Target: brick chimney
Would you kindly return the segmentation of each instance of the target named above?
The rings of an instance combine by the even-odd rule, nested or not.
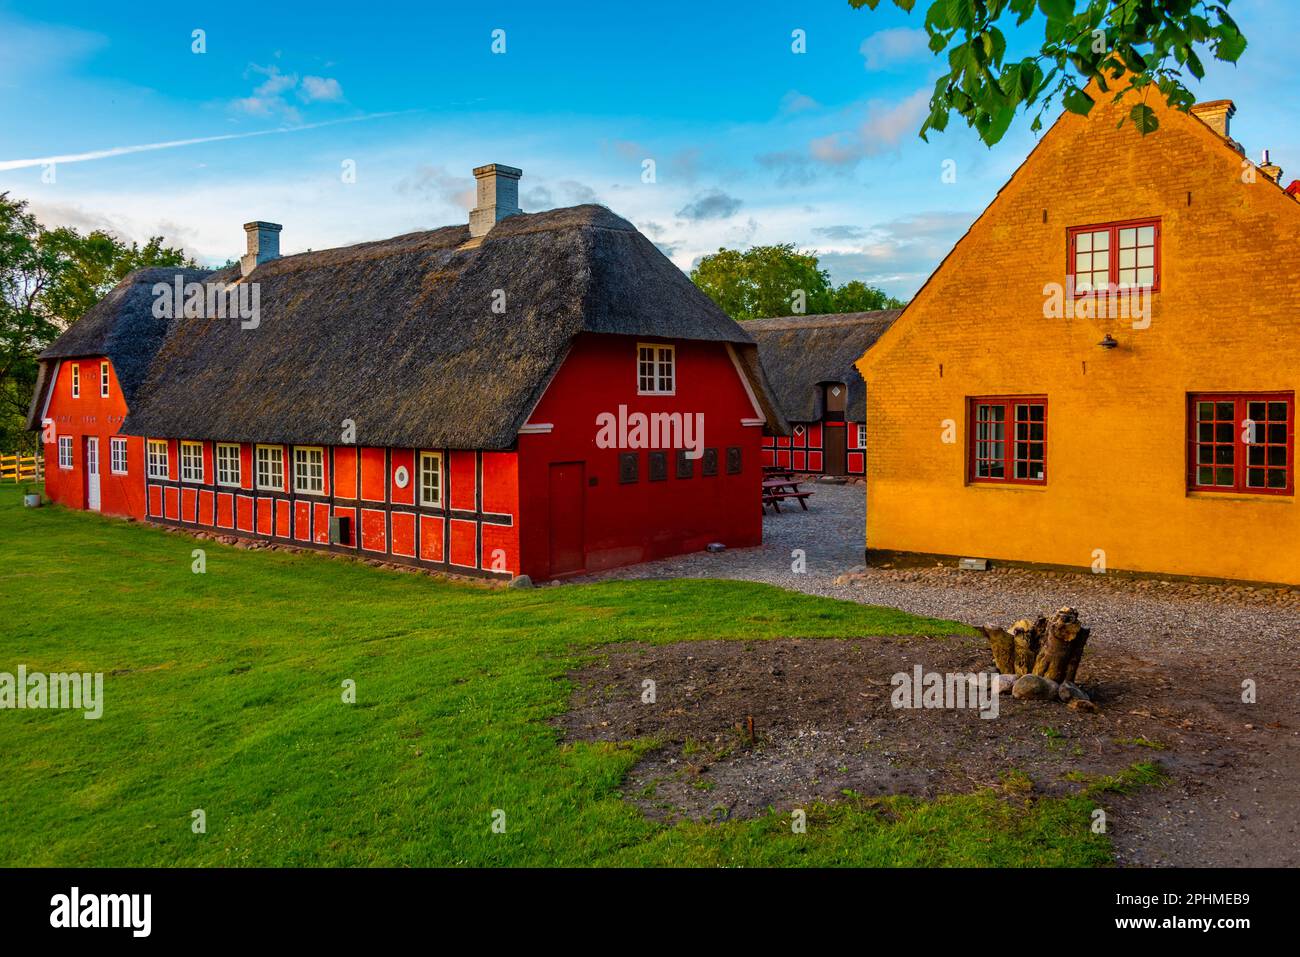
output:
[[[1274,182],[1278,183],[1282,175],[1282,168],[1271,162],[1269,149],[1265,149],[1262,154],[1262,158],[1259,168],[1261,172]]]
[[[243,224],[247,238],[247,254],[240,259],[241,275],[246,278],[259,264],[279,258],[279,236],[283,225],[260,221]]]
[[[477,206],[470,212],[469,225],[471,238],[478,238],[486,235],[497,222],[509,216],[521,213],[518,203],[518,182],[522,175],[522,170],[500,164],[489,164],[472,170],[477,182]]]
[[[1217,133],[1227,139],[1231,140],[1230,131],[1230,120],[1237,110],[1232,100],[1222,99],[1195,104],[1191,108],[1191,113],[1199,118]]]

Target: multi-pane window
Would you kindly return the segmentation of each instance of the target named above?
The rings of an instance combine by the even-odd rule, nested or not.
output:
[[[122,437],[111,437],[110,442],[110,470],[116,474],[128,474],[127,455],[127,440]]]
[[[1106,290],[1112,285],[1121,289],[1146,288],[1154,290],[1159,287],[1159,247],[1160,225],[1158,220],[1141,221],[1072,228],[1068,231],[1069,243],[1069,273],[1073,276],[1075,293],[1082,294]]]
[[[975,482],[1002,482],[1016,484],[1046,484],[1046,399],[1042,397],[1012,397],[982,397],[969,399],[968,445],[969,479]]]
[[[241,480],[240,445],[236,444],[222,443],[216,445],[216,476],[218,485],[227,486],[240,486]]]
[[[74,362],[71,367],[71,394],[72,398],[79,398],[80,394],[80,365]]]
[[[107,398],[109,395],[110,375],[109,370],[109,363],[105,361],[100,363],[100,391],[101,397]]]
[[[324,490],[324,478],[323,449],[318,447],[294,447],[294,486],[297,493],[322,494]]]
[[[71,469],[73,466],[73,438],[70,436],[58,436],[58,464],[61,469]]]
[[[167,442],[163,440],[151,440],[147,441],[147,465],[148,477],[156,479],[169,479],[168,452]]]
[[[673,394],[675,390],[675,356],[674,347],[670,345],[638,344],[638,394]]]
[[[441,507],[442,501],[442,476],[441,471],[442,457],[440,453],[428,452],[422,452],[420,456],[420,504],[426,506]]]
[[[861,449],[865,449],[866,443],[866,428],[865,424],[859,424],[857,427],[857,447]]]
[[[180,445],[180,478],[182,482],[195,483],[202,483],[204,479],[203,458],[203,448],[201,443],[184,441]]]
[[[1294,485],[1294,393],[1243,394],[1223,393],[1219,394],[1192,394],[1189,403],[1189,485],[1193,490],[1242,492],[1254,494],[1292,494]]]
[[[275,490],[284,490],[284,474],[283,447],[276,445],[257,445],[256,450],[256,480],[258,489]]]

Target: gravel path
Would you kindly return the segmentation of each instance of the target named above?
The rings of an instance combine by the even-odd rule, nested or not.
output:
[[[962,572],[952,567],[878,568],[862,571],[866,501],[862,485],[813,485],[809,512],[794,509],[764,518],[764,546],[715,554],[698,553],[625,568],[583,580],[697,577],[758,581],[813,594],[893,607],[917,614],[977,624],[993,621],[1003,623],[1073,605],[1093,631],[1089,651],[1114,648],[1160,671],[1167,668],[1188,676],[1187,700],[1213,708],[1237,701],[1243,680],[1256,682],[1259,718],[1241,726],[1237,735],[1221,730],[1226,755],[1218,772],[1178,776],[1168,787],[1123,800],[1113,833],[1118,860],[1125,864],[1300,866],[1300,654],[1300,589],[1266,589],[1003,568],[982,572]]]

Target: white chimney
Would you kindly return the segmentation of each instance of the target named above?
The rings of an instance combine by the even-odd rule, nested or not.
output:
[[[241,276],[246,277],[259,265],[265,262],[279,258],[279,235],[283,227],[279,224],[261,221],[254,221],[243,225],[247,236],[247,254],[240,259]]]
[[[478,238],[486,235],[497,222],[509,216],[521,213],[518,203],[518,183],[523,170],[500,164],[489,164],[472,170],[477,181],[477,206],[470,212],[469,225],[471,238]]]
[[[1230,131],[1230,121],[1235,114],[1236,108],[1232,100],[1225,99],[1197,103],[1190,108],[1190,112],[1201,120],[1222,137],[1231,140]]]

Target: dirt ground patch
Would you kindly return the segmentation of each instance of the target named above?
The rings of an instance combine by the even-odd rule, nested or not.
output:
[[[982,637],[885,637],[841,640],[703,641],[656,646],[625,645],[612,648],[605,659],[569,674],[574,687],[570,711],[559,720],[568,740],[617,741],[650,737],[661,743],[630,771],[623,794],[652,818],[721,820],[804,806],[813,799],[835,800],[847,790],[863,795],[907,794],[925,797],[999,786],[1048,796],[1074,792],[1096,777],[1118,773],[1139,761],[1158,761],[1171,777],[1174,791],[1230,780],[1255,781],[1281,739],[1296,736],[1294,721],[1270,721],[1259,707],[1242,703],[1239,680],[1182,663],[1156,665],[1112,649],[1090,647],[1080,671],[1081,684],[1101,710],[1094,714],[1071,711],[1065,705],[1000,698],[998,717],[986,720],[975,710],[893,708],[891,675],[921,666],[925,672],[976,672],[993,668]],[[1114,836],[1152,826],[1165,788],[1118,799]],[[655,681],[655,703],[641,700],[646,679]],[[1225,819],[1241,821],[1247,812],[1224,808]]]

